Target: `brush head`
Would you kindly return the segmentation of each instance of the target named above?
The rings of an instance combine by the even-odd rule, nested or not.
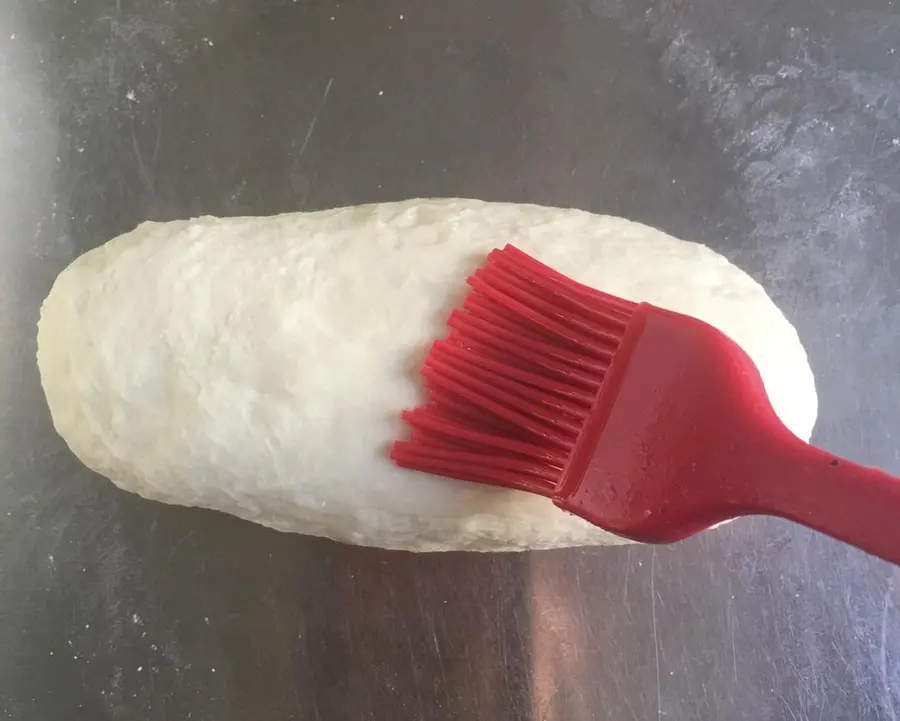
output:
[[[518,489],[553,497],[578,465],[579,452],[600,431],[597,407],[613,365],[639,305],[585,286],[564,276],[509,245],[490,254],[485,264],[468,279],[471,290],[463,305],[449,316],[449,336],[434,343],[421,371],[428,394],[426,405],[402,413],[411,430],[410,439],[395,443],[390,456],[400,466],[448,477]]]
[[[422,370],[428,395],[425,405],[403,414],[412,436],[394,445],[391,456],[398,465],[443,476],[523,490],[550,497],[556,505],[620,536],[646,542],[676,541],[722,520],[763,509],[755,467],[773,441],[790,435],[772,410],[760,377],[750,358],[728,337],[702,321],[644,303],[638,304],[580,285],[511,246],[490,254],[485,265],[469,277],[470,292],[462,307],[450,315],[450,335],[434,344]]]

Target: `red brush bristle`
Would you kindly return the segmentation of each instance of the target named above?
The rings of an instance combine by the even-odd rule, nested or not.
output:
[[[391,455],[397,465],[454,478],[521,489],[549,496],[556,488],[592,408],[636,304],[578,284],[509,245],[490,254],[485,265],[469,277],[470,292],[463,305],[450,315],[448,337],[435,343],[422,369],[428,394],[427,404],[402,415],[411,430],[410,440],[395,443]]]

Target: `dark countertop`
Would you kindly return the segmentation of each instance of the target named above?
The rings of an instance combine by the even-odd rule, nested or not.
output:
[[[592,549],[518,555],[411,555],[356,548],[266,530],[216,513],[163,506],[124,494],[82,468],[52,431],[33,361],[37,309],[56,273],[78,254],[147,219],[265,213],[431,195],[568,205],[625,216],[713,246],[762,282],[800,331],[817,377],[822,406],[815,441],[830,450],[900,473],[900,8],[891,1],[581,0],[320,2],[281,0],[5,0],[0,8],[0,695],[0,717],[38,721],[343,719],[724,720],[894,719],[900,704],[900,576],[895,568],[812,533],[769,519],[744,520],[677,546]]]

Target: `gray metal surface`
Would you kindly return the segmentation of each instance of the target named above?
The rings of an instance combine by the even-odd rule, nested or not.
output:
[[[900,702],[900,596],[896,569],[811,533],[772,520],[745,520],[676,547],[599,549],[505,556],[396,554],[283,535],[211,512],[165,507],[124,494],[79,466],[52,431],[34,367],[34,327],[40,303],[56,273],[79,253],[147,219],[285,211],[426,195],[454,195],[566,205],[627,216],[712,245],[760,280],[796,324],[810,353],[822,400],[816,442],[834,451],[900,473],[900,254],[900,8],[875,1],[595,0],[300,2],[285,0],[4,0],[0,19],[0,718],[52,721],[104,720],[576,719],[894,719]]]

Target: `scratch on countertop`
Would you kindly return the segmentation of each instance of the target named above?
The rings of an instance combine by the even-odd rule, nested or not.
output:
[[[892,584],[889,583],[884,595],[881,619],[880,660],[880,668],[884,697],[884,704],[889,712],[891,721],[896,721],[896,716],[888,671],[887,652],[887,630],[889,613],[891,606],[891,600]]]
[[[651,613],[655,658],[656,691],[657,701],[657,714],[658,718],[662,718],[661,690],[659,648],[659,639],[657,626],[656,603],[656,591],[655,586],[656,564],[657,555],[655,547],[651,555],[650,576]]]
[[[735,631],[736,621],[736,611],[733,595],[728,602],[728,621],[730,636],[732,656],[733,678],[734,685],[737,686],[738,682],[738,675],[736,657],[736,635]]]
[[[623,601],[623,604],[628,611],[631,612],[628,594],[629,582],[631,570],[631,547],[627,548],[626,555],[625,572],[624,576],[622,597]]]
[[[155,185],[154,181],[161,141],[162,125],[158,118],[156,140],[149,165],[145,159],[138,140],[137,135],[134,118],[130,118],[132,144],[138,169],[138,173],[145,188],[151,194],[155,192]]]
[[[304,154],[314,130],[319,117],[324,108],[335,77],[331,77],[328,81],[318,107],[312,118],[300,148],[295,165],[299,163]]]

